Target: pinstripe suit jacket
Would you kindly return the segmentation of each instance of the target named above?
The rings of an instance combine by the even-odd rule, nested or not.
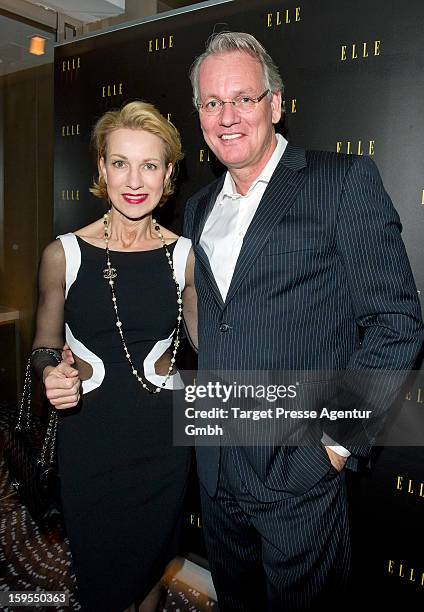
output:
[[[187,202],[183,234],[192,240],[196,256],[195,281],[198,297],[199,323],[199,370],[303,370],[330,371],[368,369],[404,370],[413,367],[423,342],[423,329],[417,292],[401,237],[399,217],[383,187],[377,168],[370,158],[322,152],[308,152],[289,143],[269,183],[245,237],[225,302],[221,296],[205,253],[199,243],[204,224],[222,187],[223,177],[205,187]],[[258,479],[269,489],[297,495],[314,485],[329,468],[328,456],[320,444],[296,447],[248,446],[234,449],[235,459],[248,487],[254,488]],[[197,448],[199,477],[211,495],[216,489],[219,466],[220,449],[216,447]],[[365,443],[349,447],[353,454],[349,461],[354,468],[355,457],[365,457],[370,449]],[[381,390],[381,405],[387,407],[389,397]],[[337,440],[329,422],[326,432]]]

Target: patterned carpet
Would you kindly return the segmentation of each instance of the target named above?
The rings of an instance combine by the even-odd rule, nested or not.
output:
[[[71,612],[82,609],[75,596],[75,578],[71,571],[71,556],[67,540],[62,531],[53,529],[43,534],[22,504],[8,481],[8,472],[3,459],[4,433],[14,420],[16,413],[10,409],[0,406],[0,591],[14,591],[35,592],[56,591],[69,593],[69,606],[25,606],[2,607],[5,612],[12,612],[33,610],[49,612],[54,609],[60,612]],[[162,580],[163,590],[157,612],[207,612],[218,611],[215,597],[209,593],[211,586],[210,574],[197,565],[178,557],[168,568]]]
[[[52,608],[43,606],[33,608],[47,612],[53,609],[63,612],[81,610],[73,594],[75,589],[74,577],[71,573],[71,557],[66,539],[57,531],[53,530],[46,535],[41,532],[17,497],[8,481],[8,473],[3,460],[4,433],[12,421],[14,413],[9,409],[2,408],[0,412],[0,591],[57,591],[69,593],[69,606]],[[3,608],[6,612],[27,611],[32,608],[19,606],[11,608]]]

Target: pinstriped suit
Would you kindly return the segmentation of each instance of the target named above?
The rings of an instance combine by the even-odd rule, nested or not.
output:
[[[416,289],[400,234],[399,218],[383,187],[376,167],[369,158],[305,151],[289,144],[273,175],[245,237],[225,302],[222,298],[199,240],[206,220],[222,187],[222,178],[209,185],[190,199],[186,206],[184,235],[192,239],[196,257],[195,280],[198,296],[199,320],[199,370],[318,370],[322,371],[374,369],[398,370],[412,368],[423,343],[423,329]],[[274,609],[298,609],[308,605],[331,578],[331,567],[341,566],[339,578],[347,569],[348,545],[345,532],[337,535],[336,524],[347,524],[342,475],[333,474],[325,449],[319,445],[274,448],[262,446],[236,447],[230,449],[203,447],[197,449],[198,470],[203,489],[206,531],[211,556],[219,557],[213,579],[228,591],[231,587],[222,576],[226,571],[236,571],[230,558],[232,550],[238,565],[245,559],[247,568],[239,579],[252,578],[262,561],[258,558],[248,567],[254,553],[247,537],[242,546],[227,546],[226,557],[214,548],[213,540],[226,529],[235,531],[237,519],[226,522],[225,511],[214,512],[212,499],[220,488],[225,492],[237,480],[240,499],[254,506],[245,507],[245,516],[238,521],[239,531],[260,533],[258,545],[265,556],[264,544],[275,536],[280,556],[278,577],[272,568],[267,573],[267,600],[276,602]],[[297,529],[295,518],[301,507],[312,509],[321,528],[317,531]],[[219,602],[223,610],[247,610],[240,591],[232,600],[228,594]],[[246,515],[261,517],[265,502],[275,518],[266,526],[262,523],[243,525]],[[354,468],[358,457],[366,457],[370,448],[360,443],[348,447],[352,454],[347,463]],[[290,549],[292,560],[301,554],[304,560],[297,568],[296,563],[281,561]],[[327,546],[327,569],[318,563],[319,551]],[[337,441],[337,429],[329,422],[324,428]],[[381,389],[381,408],[387,406],[390,396]],[[229,513],[235,518],[239,509],[227,500]],[[328,529],[331,524],[333,533],[330,546]]]

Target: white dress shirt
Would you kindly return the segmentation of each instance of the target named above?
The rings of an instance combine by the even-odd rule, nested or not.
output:
[[[200,244],[208,257],[211,268],[223,300],[225,301],[243,243],[244,237],[254,216],[268,184],[288,144],[287,139],[276,133],[277,145],[270,159],[260,174],[250,187],[245,196],[237,193],[235,184],[229,171],[227,171],[222,188],[216,199],[214,206],[205,224],[200,240]],[[348,457],[351,453],[342,446],[334,445],[334,440],[324,434],[321,442],[342,456]]]
[[[277,145],[271,157],[262,172],[252,184],[245,196],[238,194],[234,182],[229,171],[227,171],[222,189],[218,195],[214,206],[207,220],[200,239],[200,244],[207,255],[217,284],[224,301],[226,297],[240,252],[245,234],[248,229],[271,177],[287,146],[287,140],[277,133]]]

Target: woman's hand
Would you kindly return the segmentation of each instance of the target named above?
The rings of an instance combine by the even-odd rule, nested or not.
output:
[[[44,369],[43,376],[43,380],[45,387],[46,395],[51,404],[58,409],[74,408],[78,403],[80,398],[80,388],[81,382],[77,370],[66,362],[62,361],[57,367],[48,366]]]

